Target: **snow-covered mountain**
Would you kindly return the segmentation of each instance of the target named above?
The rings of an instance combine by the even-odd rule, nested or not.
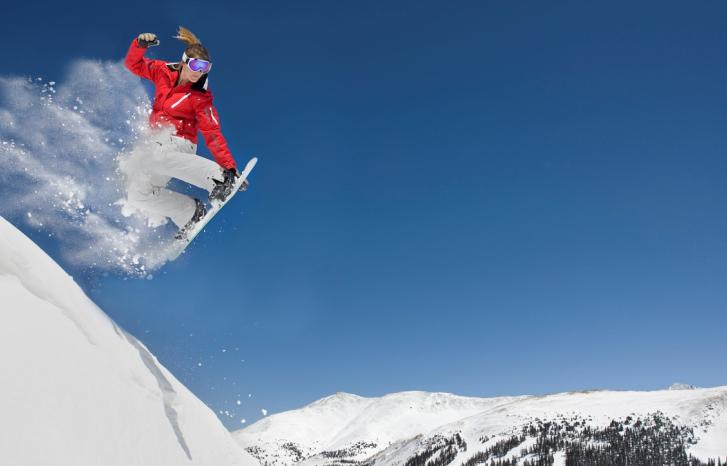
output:
[[[503,464],[552,464],[565,464],[566,452],[574,457],[590,449],[601,449],[603,455],[617,455],[622,441],[627,442],[634,458],[648,458],[644,464],[662,464],[646,450],[656,445],[670,445],[668,455],[686,462],[688,454],[702,460],[727,458],[727,386],[707,389],[677,389],[646,392],[622,391],[596,391],[564,393],[551,395],[490,398],[469,398],[443,393],[408,392],[393,394],[378,398],[367,398],[341,393],[320,400],[301,409],[273,415],[234,433],[235,438],[265,466],[305,465],[430,466],[492,464],[496,460]],[[616,458],[613,464],[624,464],[624,458]]]
[[[517,399],[508,397],[483,399],[462,397],[441,393],[407,392],[394,394],[378,398],[365,398],[345,393],[339,393],[319,400],[299,410],[269,416],[248,427],[235,433],[237,440],[244,446],[255,450],[255,454],[264,464],[289,465],[322,452],[351,449],[352,454],[346,457],[362,460],[392,443],[430,431],[438,427],[512,402]]]
[[[157,361],[144,345],[117,326],[90,300],[65,272],[34,244],[5,220],[0,218],[0,376],[0,464],[18,466],[100,466],[163,465],[257,466],[258,462],[238,445],[212,412]]]

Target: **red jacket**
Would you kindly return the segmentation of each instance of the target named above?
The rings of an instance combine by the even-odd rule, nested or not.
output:
[[[171,124],[176,127],[177,135],[197,144],[197,130],[201,132],[208,147],[217,163],[224,168],[237,168],[234,159],[221,132],[218,113],[213,104],[213,97],[205,83],[203,88],[189,83],[179,86],[175,86],[180,72],[172,69],[163,61],[144,58],[146,48],[138,45],[137,39],[134,39],[127,53],[125,65],[131,72],[143,78],[151,80],[155,86],[155,94],[150,121],[151,126]],[[198,83],[207,78],[204,75]]]

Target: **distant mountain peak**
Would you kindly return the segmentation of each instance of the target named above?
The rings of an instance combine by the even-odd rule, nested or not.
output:
[[[320,399],[308,405],[310,407],[324,406],[326,405],[356,402],[363,400],[365,398],[355,394],[344,392],[338,392],[334,394]]]
[[[697,389],[697,387],[693,385],[681,383],[674,383],[668,387],[668,390],[693,390]]]

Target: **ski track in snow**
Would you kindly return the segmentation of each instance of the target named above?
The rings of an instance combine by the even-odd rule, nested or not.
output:
[[[139,79],[131,75],[120,62],[77,60],[70,68],[62,83],[27,77],[0,77],[0,194],[4,197],[0,214],[26,230],[45,234],[59,245],[63,259],[76,268],[101,270],[139,276],[147,276],[166,262],[163,252],[171,239],[171,224],[153,228],[143,218],[122,216],[125,182],[119,170],[119,164],[134,144],[145,138],[150,102]]]
[[[177,394],[171,383],[164,375],[155,362],[154,358],[148,350],[137,340],[124,332],[124,336],[131,345],[138,350],[141,360],[156,380],[162,395],[165,415],[166,415],[174,432],[178,442],[188,458],[192,461],[192,456],[179,423],[179,415],[174,405],[177,398]]]

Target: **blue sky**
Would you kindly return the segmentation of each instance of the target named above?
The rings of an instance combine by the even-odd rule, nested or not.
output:
[[[180,24],[192,29],[210,49],[215,64],[210,80],[226,136],[238,161],[259,156],[250,190],[228,205],[181,259],[157,272],[151,280],[73,270],[72,264],[64,263],[103,309],[144,343],[203,400],[234,429],[269,412],[294,408],[339,390],[371,397],[401,390],[447,391],[465,395],[533,394],[590,388],[656,389],[677,381],[705,386],[724,385],[727,263],[727,90],[727,6],[722,2],[540,2],[536,1],[390,2],[119,2],[109,5],[73,1],[43,6],[15,1],[9,6],[3,76],[40,76],[62,82],[69,63],[80,58],[119,61],[138,32],[157,32],[163,43],[152,52],[156,58],[174,60],[182,53],[182,44],[170,38]]]

